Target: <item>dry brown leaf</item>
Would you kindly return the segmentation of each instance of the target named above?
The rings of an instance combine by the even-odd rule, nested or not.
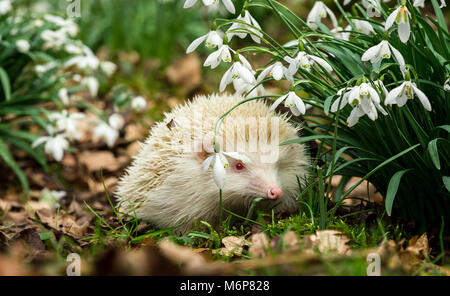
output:
[[[340,232],[335,230],[317,230],[316,234],[310,235],[305,236],[305,240],[308,246],[317,247],[320,252],[325,253],[331,252],[340,254],[341,255],[349,255],[351,251],[349,246],[346,244],[350,240]]]
[[[99,151],[95,152],[89,151],[83,151],[79,156],[79,160],[81,164],[85,166],[89,172],[96,172],[102,169],[114,172],[121,168],[121,165],[117,159],[112,152],[108,151]]]
[[[255,233],[257,234],[253,234],[250,238],[251,245],[249,249],[249,254],[253,257],[265,257],[270,246],[269,242],[265,233]]]
[[[103,182],[98,182],[88,177],[86,181],[88,184],[89,189],[92,194],[96,194],[101,193],[105,191],[104,187]],[[106,187],[109,192],[113,192],[118,180],[116,177],[111,176],[109,177],[104,178],[104,183]]]
[[[74,238],[79,239],[85,237],[89,226],[89,222],[85,221],[81,226],[76,221],[74,217],[68,214],[64,211],[60,211],[58,216],[54,213],[49,212],[47,211],[41,210],[36,212],[40,220],[48,226],[58,231],[60,231]]]
[[[373,202],[377,203],[382,204],[383,200],[383,196],[378,192],[374,185],[366,181],[364,181],[356,187],[349,196],[359,198]],[[345,186],[344,190],[348,190],[354,185],[362,179],[357,177],[352,177]],[[332,177],[332,181],[331,185],[336,188],[341,180],[343,176],[337,175]],[[347,199],[342,202],[347,205],[355,205],[359,203],[359,200],[353,199]]]
[[[188,92],[192,90],[200,84],[202,76],[201,69],[202,66],[199,57],[195,54],[189,54],[180,59],[177,60],[171,65],[167,68],[166,73],[169,81],[173,84],[179,86],[184,90]]]
[[[296,250],[300,248],[300,240],[297,234],[293,231],[289,231],[283,235],[283,243],[287,250]]]
[[[219,254],[229,256],[237,255],[241,255],[243,250],[243,246],[248,246],[249,244],[245,239],[244,237],[231,236],[227,236],[222,239],[222,244],[225,246],[219,250]]]

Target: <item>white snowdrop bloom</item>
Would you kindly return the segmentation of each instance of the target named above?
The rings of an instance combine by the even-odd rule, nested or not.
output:
[[[58,66],[58,64],[52,61],[42,65],[37,65],[35,66],[35,70],[38,75],[41,75],[50,70],[53,69]]]
[[[353,87],[346,87],[348,88],[343,88],[338,91],[337,93],[338,97],[335,101],[331,106],[330,111],[333,112],[337,112],[338,108],[340,110],[344,108],[349,102],[348,103],[348,98]]]
[[[265,90],[263,86],[257,84],[256,79],[254,81],[250,82],[244,80],[240,78],[233,80],[233,85],[236,91],[236,95],[242,96],[244,95],[249,98],[258,96],[262,96],[265,94]]]
[[[375,80],[374,82],[373,80],[374,85],[382,92],[383,92],[386,97],[388,93],[388,91],[383,82],[384,81],[379,80]]]
[[[348,41],[349,39],[350,33],[348,32],[343,32],[344,30],[343,28],[338,26],[329,31],[334,35],[332,36],[334,36],[339,39]],[[349,26],[348,25],[345,29],[345,31],[351,31],[351,27]]]
[[[424,8],[425,6],[425,0],[415,0],[413,4],[414,7],[419,7]]]
[[[240,14],[237,18],[237,20],[245,23],[245,24],[237,22],[233,23],[231,27],[227,30],[228,38],[231,40],[234,36],[238,36],[239,38],[243,39],[249,34],[255,43],[260,43],[263,36],[261,32],[256,29],[262,30],[259,23],[253,18],[248,10],[245,10],[244,15]],[[247,34],[247,31],[252,32]],[[236,30],[238,32],[232,32]],[[252,28],[256,27],[257,29]]]
[[[33,142],[32,147],[34,148],[44,143],[45,143],[44,150],[46,154],[51,155],[52,155],[55,160],[59,162],[62,160],[64,154],[64,150],[65,150],[69,147],[69,143],[65,137],[65,135],[57,135],[53,137],[46,136],[38,138],[37,140]]]
[[[349,127],[356,125],[359,120],[359,118],[365,115],[364,111],[362,109],[361,105],[357,105],[357,106],[353,108],[348,118],[347,119],[347,123]]]
[[[307,71],[311,71],[311,67],[316,63],[320,65],[324,68],[329,72],[333,71],[332,67],[323,59],[315,56],[314,55],[310,55],[303,51],[300,51],[297,56],[298,57],[293,58],[286,56],[284,60],[289,63],[288,73],[289,75],[293,75],[297,72],[299,68],[301,68]]]
[[[43,26],[44,24],[43,20],[39,19],[35,19],[37,20],[34,20],[32,26],[35,28],[39,28]]]
[[[12,5],[10,0],[0,0],[0,15],[4,15],[8,13],[8,12],[12,10]]]
[[[305,114],[306,110],[306,106],[302,100],[294,91],[291,91],[277,99],[271,106],[269,110],[273,111],[284,101],[285,106],[289,108],[290,108],[290,110],[295,116],[299,116],[301,114]]]
[[[204,64],[205,67],[211,66],[211,69],[215,69],[220,63],[222,61],[227,63],[231,62],[231,55],[230,51],[235,52],[227,45],[220,45],[217,50],[209,55],[205,61]]]
[[[439,1],[442,3],[440,5],[439,8],[442,8],[446,7],[446,1],[444,0]]]
[[[82,70],[93,71],[95,71],[100,66],[100,62],[98,58],[94,55],[79,55],[81,56],[76,56],[72,58],[65,62],[64,66],[69,69],[71,66],[75,66]]]
[[[234,14],[235,12],[235,8],[232,1],[230,0],[222,0],[223,3],[226,8],[230,13]],[[193,6],[197,1],[198,0],[186,0],[184,4],[184,8],[189,8]],[[205,6],[209,6],[215,4],[217,4],[219,0],[202,0],[202,1]]]
[[[100,68],[105,75],[109,77],[110,77],[115,73],[117,69],[117,65],[115,63],[108,61],[102,61],[104,62],[100,62]]]
[[[16,46],[18,51],[22,53],[28,53],[31,47],[28,41],[26,40],[19,40],[17,41],[16,42]]]
[[[78,46],[74,44],[66,44],[64,47],[65,51],[70,54],[73,55],[79,55],[83,54],[83,49]]]
[[[239,61],[234,62],[228,70],[224,74],[220,82],[219,92],[223,92],[226,87],[236,79],[241,79],[248,83],[254,83],[255,81],[254,72],[251,67],[251,66],[244,56],[239,55]]]
[[[53,121],[57,132],[63,132],[71,140],[75,139],[76,140],[80,139],[82,135],[79,133],[78,126],[79,121],[85,118],[85,115],[82,113],[75,113],[69,114],[65,109],[60,113],[56,112],[49,114],[49,119]]]
[[[67,89],[65,88],[61,88],[58,92],[58,97],[64,105],[68,105],[70,101],[69,93]]]
[[[313,29],[317,29],[319,27],[314,23],[320,23],[322,18],[326,18],[328,15],[332,21],[333,27],[338,27],[338,23],[336,18],[333,12],[321,1],[316,1],[313,7],[307,17],[307,23],[309,27]]]
[[[61,17],[54,15],[48,14],[44,16],[44,19],[48,22],[52,23],[60,27],[60,32],[64,34],[67,34],[73,37],[77,34],[79,30],[77,24],[70,19],[65,19]]]
[[[213,168],[213,177],[214,181],[218,187],[218,188],[222,189],[224,187],[226,178],[226,169],[229,165],[228,161],[225,156],[231,157],[231,158],[242,161],[245,164],[252,161],[246,156],[236,152],[223,152],[221,151],[209,156],[203,161],[202,166],[202,171],[205,172],[211,167]]]
[[[46,188],[44,188],[41,192],[41,198],[40,196],[39,204],[40,204],[44,205],[53,209],[60,207],[59,201],[64,197],[67,195],[66,191],[58,191],[50,190]]]
[[[132,109],[138,112],[142,111],[146,108],[147,104],[147,101],[142,96],[138,96],[134,98],[133,97],[131,104]]]
[[[115,143],[119,136],[119,131],[111,126],[107,123],[102,121],[94,128],[93,135],[95,139],[103,139],[110,148],[113,147]]]
[[[448,78],[445,82],[443,87],[445,91],[450,92],[450,78]]]
[[[375,34],[375,32],[372,26],[368,21],[360,20],[353,20],[353,21],[358,32],[360,32],[366,35],[370,35]],[[350,27],[351,29],[351,26]]]
[[[385,102],[386,105],[396,104],[400,107],[404,106],[408,99],[413,99],[416,94],[423,106],[426,110],[431,111],[432,109],[431,105],[427,97],[421,90],[417,88],[416,84],[408,80],[405,81],[399,86],[391,90],[387,96]]]
[[[383,115],[387,115],[387,112],[382,108],[380,98],[377,92],[370,84],[366,83],[361,83],[360,85],[349,89],[341,89],[338,93],[339,97],[332,105],[330,110],[334,112],[338,111],[338,105],[340,110],[348,104],[352,105],[354,108],[348,120],[349,124],[354,125],[361,116],[365,114],[372,120],[376,120],[378,116],[378,109]],[[343,90],[346,93],[342,94]]]
[[[400,39],[404,44],[408,41],[410,34],[411,30],[410,29],[410,24],[409,22],[410,14],[406,6],[402,5],[401,5],[390,14],[386,20],[385,27],[386,32],[394,23],[398,24],[398,34]]]
[[[280,80],[284,77],[287,79],[292,82],[293,80],[292,76],[288,74],[288,69],[280,62],[275,62],[275,63],[269,66],[262,71],[259,75],[257,79],[257,83],[260,83],[269,73],[276,81]]]
[[[81,84],[82,86],[87,87],[87,88],[89,92],[92,97],[96,97],[98,95],[99,85],[97,78],[90,76],[92,77],[86,77],[82,79]]]
[[[405,62],[403,57],[400,52],[391,45],[390,44],[387,40],[382,40],[379,44],[372,47],[367,50],[363,55],[361,59],[363,61],[369,61],[373,64],[374,63],[376,63],[382,59],[389,58],[391,57],[391,50],[394,55],[396,59],[399,64],[402,71],[404,71],[405,67]]]
[[[187,55],[188,54],[194,51],[201,43],[205,42],[205,46],[209,48],[214,48],[222,45],[223,43],[223,33],[220,31],[216,30],[212,30],[206,34],[194,40],[188,47],[186,51]]]
[[[119,130],[123,128],[125,124],[125,121],[123,117],[119,114],[115,113],[110,116],[108,120],[109,126],[117,130]]]
[[[42,40],[44,40],[44,49],[58,49],[62,48],[67,41],[68,39],[66,33],[60,30],[54,31],[47,29],[42,32],[41,35]]]

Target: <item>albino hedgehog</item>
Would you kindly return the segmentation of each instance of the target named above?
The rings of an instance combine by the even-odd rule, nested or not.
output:
[[[191,230],[195,218],[217,227],[219,220],[219,191],[214,181],[211,167],[206,171],[202,170],[203,161],[213,153],[214,131],[217,120],[232,107],[242,100],[241,96],[200,96],[166,114],[165,120],[156,124],[152,129],[150,135],[141,146],[140,151],[120,181],[116,193],[121,211],[150,222],[159,228],[178,227],[176,232],[184,234]],[[304,146],[300,144],[294,144],[279,146],[279,143],[298,138],[299,128],[289,123],[286,116],[269,111],[269,106],[262,100],[254,100],[241,105],[229,113],[221,124],[217,138],[223,152],[237,152],[246,157],[245,163],[227,156],[229,165],[226,169],[226,180],[222,192],[223,208],[245,216],[254,198],[266,198],[257,206],[280,211],[291,211],[297,208],[296,198],[299,193],[298,179],[303,184],[309,163]]]

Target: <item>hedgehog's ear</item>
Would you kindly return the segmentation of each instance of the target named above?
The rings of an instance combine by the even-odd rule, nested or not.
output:
[[[195,153],[198,160],[201,163],[209,156],[208,153],[204,147],[202,143],[196,143],[195,146]]]

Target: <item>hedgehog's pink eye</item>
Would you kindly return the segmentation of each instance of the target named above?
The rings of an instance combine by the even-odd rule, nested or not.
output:
[[[237,171],[241,171],[245,169],[245,167],[243,163],[239,162],[237,164],[236,162],[235,168]]]

